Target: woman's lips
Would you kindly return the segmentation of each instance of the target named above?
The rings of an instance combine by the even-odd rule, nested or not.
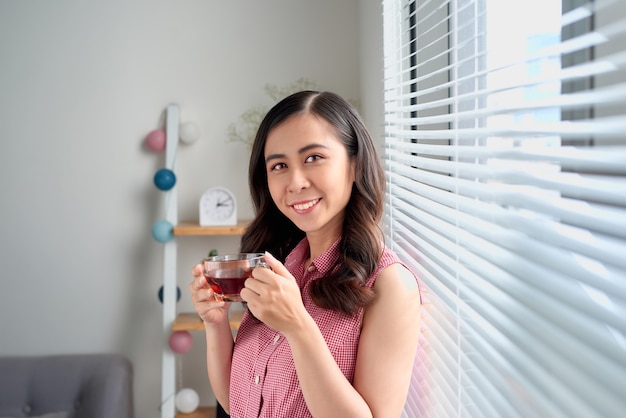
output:
[[[319,197],[318,199],[314,199],[309,201],[296,203],[292,204],[291,207],[297,212],[305,212],[307,211],[317,204],[320,200]]]

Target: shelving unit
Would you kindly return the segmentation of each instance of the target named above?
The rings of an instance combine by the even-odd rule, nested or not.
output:
[[[205,236],[228,235],[242,235],[250,221],[239,221],[235,226],[202,226],[198,225],[198,222],[183,221],[174,226],[173,232],[175,236],[190,236],[194,235],[196,236],[200,235]]]
[[[236,236],[242,234],[248,221],[241,221],[236,226],[228,227],[223,226],[215,227],[206,227],[198,225],[197,222],[181,222],[175,226],[173,232],[175,237],[180,236],[208,236],[229,235]],[[204,331],[204,326],[199,316],[194,312],[181,312],[176,315],[174,320],[171,324],[171,331]],[[200,407],[191,414],[177,413],[176,418],[216,418],[216,407]],[[229,317],[231,329],[235,331],[239,328],[244,312],[243,310],[232,309],[229,313]]]
[[[179,313],[172,325],[172,331],[204,331],[204,325],[196,313]],[[242,310],[236,310],[232,309],[229,314],[229,320],[231,328],[234,331],[238,329],[242,319],[244,311]]]
[[[178,413],[175,418],[212,418],[216,417],[217,412],[215,407],[200,407],[195,411],[189,414],[183,413]]]
[[[198,222],[190,221],[178,222],[177,215],[177,184],[164,194],[166,215],[165,219],[173,226],[173,238],[164,244],[163,291],[163,330],[165,341],[172,331],[204,331],[201,319],[194,313],[177,313],[176,304],[177,282],[176,278],[177,248],[177,237],[194,236],[237,236],[242,235],[249,221],[241,221],[233,226],[200,226]],[[176,369],[175,354],[165,344],[162,355],[162,389],[161,418],[212,418],[216,416],[216,407],[200,407],[191,414],[176,413],[175,403],[176,385]],[[171,104],[167,106],[166,123],[166,167],[174,172],[179,135],[178,131],[179,123],[179,108],[177,104]],[[244,312],[239,310],[230,310],[230,325],[233,330],[237,330]]]

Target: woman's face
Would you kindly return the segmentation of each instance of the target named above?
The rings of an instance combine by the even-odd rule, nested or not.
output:
[[[300,229],[309,235],[318,234],[332,238],[338,237],[341,233],[345,210],[351,194],[355,174],[354,163],[349,159],[346,149],[337,137],[334,128],[323,119],[307,113],[294,115],[270,131],[267,138],[264,155],[268,179],[268,186],[272,199],[281,212],[286,216]]]

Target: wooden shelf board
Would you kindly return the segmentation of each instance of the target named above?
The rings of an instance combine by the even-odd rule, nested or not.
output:
[[[240,220],[236,225],[230,226],[200,226],[197,221],[183,221],[178,223],[173,229],[173,234],[176,236],[186,236],[197,235],[201,236],[232,235],[234,236],[243,234],[250,221],[248,220]]]
[[[197,410],[191,413],[183,413],[179,412],[176,414],[176,418],[215,418],[217,414],[216,407],[199,407]]]
[[[196,313],[179,313],[172,325],[172,331],[204,331],[204,326],[202,321]],[[236,330],[238,329],[242,319],[244,311],[240,310],[231,310],[229,314],[230,318],[229,319],[231,329]]]

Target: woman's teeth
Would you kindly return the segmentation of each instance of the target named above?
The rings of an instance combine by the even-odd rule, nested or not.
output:
[[[316,199],[302,204],[296,204],[292,206],[295,208],[295,209],[300,211],[308,209],[315,205],[319,200],[320,199]]]

